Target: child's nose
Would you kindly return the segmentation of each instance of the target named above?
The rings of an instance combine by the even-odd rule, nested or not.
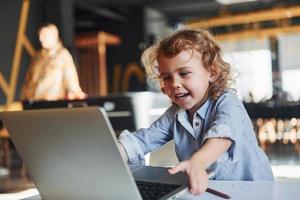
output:
[[[181,86],[181,82],[178,78],[174,78],[173,81],[173,88],[179,88]]]

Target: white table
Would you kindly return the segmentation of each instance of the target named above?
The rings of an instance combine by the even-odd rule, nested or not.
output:
[[[274,182],[254,181],[209,181],[209,187],[219,191],[227,194],[231,196],[231,200],[287,200],[300,200],[300,181],[278,181]],[[0,200],[21,199],[35,199],[33,200],[40,199],[37,189],[31,189],[29,190],[12,194],[0,194]],[[187,193],[178,199],[181,200],[222,200],[223,198],[214,195],[209,193],[206,193],[196,196]]]
[[[209,181],[209,187],[213,189],[217,190],[231,196],[231,200],[287,200],[285,199],[292,200],[300,200],[300,181],[277,181],[273,182],[263,181]],[[188,199],[195,200],[219,200],[224,198],[222,198],[206,192],[204,194],[197,196],[193,196],[189,194],[186,194],[179,199],[184,200]]]

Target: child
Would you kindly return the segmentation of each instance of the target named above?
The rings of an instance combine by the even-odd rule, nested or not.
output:
[[[144,164],[144,155],[158,148],[169,141],[174,139],[176,153],[180,163],[168,171],[172,174],[182,171],[186,172],[189,178],[191,194],[201,194],[207,189],[208,179],[206,168],[215,172],[214,180],[274,180],[267,156],[259,147],[255,135],[251,121],[243,105],[233,93],[230,84],[232,82],[230,65],[222,59],[220,47],[216,43],[208,31],[202,30],[181,30],[167,37],[149,48],[143,53],[142,61],[149,76],[156,76],[160,81],[162,91],[172,100],[173,104],[166,112],[147,129],[141,129],[131,133],[126,130],[122,132],[119,138],[121,152],[130,164]]]

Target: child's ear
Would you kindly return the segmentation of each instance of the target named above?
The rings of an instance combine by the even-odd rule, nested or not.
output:
[[[218,74],[215,68],[216,67],[212,67],[211,71],[210,72],[210,76],[209,80],[210,82],[214,82],[217,78]]]
[[[217,78],[217,75],[215,74],[216,75],[212,74],[211,73],[209,80],[210,83],[214,82]]]

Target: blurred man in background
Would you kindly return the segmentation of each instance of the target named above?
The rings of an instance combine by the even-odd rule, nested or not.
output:
[[[79,85],[78,75],[72,57],[67,49],[63,45],[59,37],[59,32],[57,28],[54,24],[46,24],[39,29],[38,33],[42,48],[41,50],[37,52],[30,65],[25,78],[25,82],[22,89],[21,100],[49,100],[72,99],[80,99],[85,98],[86,94],[82,90]]]

